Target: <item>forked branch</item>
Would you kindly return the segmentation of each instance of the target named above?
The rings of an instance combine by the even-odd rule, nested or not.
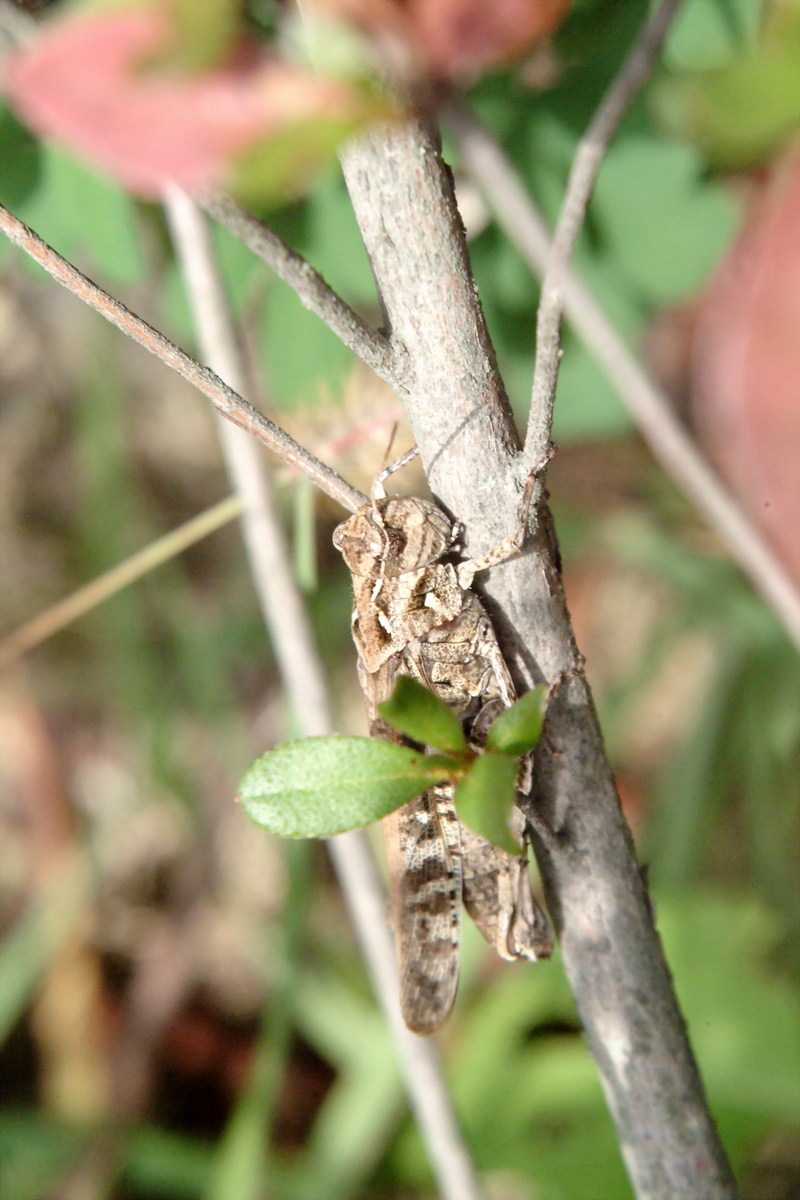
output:
[[[0,227],[12,241],[35,260],[58,282],[206,395],[219,413],[254,437],[289,465],[303,472],[323,491],[349,511],[354,511],[368,499],[358,490],[354,488],[229,387],[212,371],[198,362],[91,280],[60,255],[32,230],[0,204]]]
[[[286,243],[271,229],[249,213],[229,197],[221,194],[208,194],[199,198],[204,210],[260,258],[295,292],[302,304],[319,317],[362,362],[400,393],[407,385],[405,356],[401,346],[393,343],[381,332],[368,326],[363,320],[325,281],[312,265]]]
[[[610,380],[663,468],[719,537],[766,604],[771,608],[796,646],[800,649],[800,594],[779,559],[717,475],[676,415],[670,400],[652,380],[579,278],[567,266],[562,266],[560,289],[570,324]],[[449,108],[448,121],[458,139],[462,163],[484,193],[501,228],[537,278],[543,276],[551,259],[549,229],[512,164],[490,132],[463,109]]]

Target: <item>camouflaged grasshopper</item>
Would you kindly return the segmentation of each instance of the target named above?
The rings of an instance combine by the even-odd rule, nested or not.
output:
[[[379,473],[369,502],[336,528],[333,539],[353,576],[354,600],[352,631],[358,654],[359,679],[366,699],[371,735],[396,741],[403,738],[380,718],[377,706],[391,694],[397,675],[410,675],[440,697],[462,722],[468,743],[480,750],[492,719],[517,696],[488,615],[471,587],[475,574],[516,554],[522,544],[535,471],[526,490],[519,529],[481,558],[458,561],[462,529],[434,504],[417,498],[386,498],[385,478],[410,460],[415,449]],[[444,1023],[452,1007],[458,982],[461,901],[487,941],[506,960],[536,960],[551,954],[552,942],[546,920],[531,893],[525,854],[516,857],[486,841],[463,824],[455,812],[452,783],[435,786],[384,819],[395,934],[398,947],[401,1009],[408,1028],[420,1034],[432,1034]]]

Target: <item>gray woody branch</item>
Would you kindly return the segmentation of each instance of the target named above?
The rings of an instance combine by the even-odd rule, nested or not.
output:
[[[542,504],[528,554],[495,570],[485,584],[486,597],[522,682],[547,681],[551,695],[537,770],[541,791],[537,822],[547,833],[537,839],[537,853],[566,968],[589,1043],[599,1069],[634,1188],[640,1197],[676,1198],[702,1194],[706,1200],[733,1196],[732,1178],[710,1116],[614,784],[562,592],[555,539],[547,508]],[[359,142],[345,157],[345,174],[391,332],[407,352],[411,378],[404,400],[434,493],[468,526],[470,555],[484,551],[514,528],[522,483],[519,444],[475,290],[450,177],[433,134],[412,123]]]

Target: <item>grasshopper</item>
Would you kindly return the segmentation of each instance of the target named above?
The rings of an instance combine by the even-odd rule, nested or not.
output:
[[[515,534],[478,559],[458,560],[463,529],[432,502],[412,497],[387,498],[383,481],[416,454],[416,448],[384,469],[375,479],[370,501],[335,529],[333,540],[352,574],[354,594],[352,632],[358,654],[358,671],[372,736],[401,741],[401,736],[381,719],[377,706],[391,694],[397,675],[410,675],[441,698],[462,722],[468,742],[479,750],[493,716],[516,699],[515,689],[487,613],[471,587],[475,574],[519,552],[535,473],[523,499],[523,517]],[[536,960],[552,953],[552,942],[545,916],[531,894],[526,856],[515,857],[479,836],[460,821],[453,804],[453,784],[436,785],[384,819],[394,928],[398,949],[401,1009],[407,1026],[417,1034],[432,1034],[444,1023],[452,1007],[458,982],[461,901],[485,938],[502,958]]]

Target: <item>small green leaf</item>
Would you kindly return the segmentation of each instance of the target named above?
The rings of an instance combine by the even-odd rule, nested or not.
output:
[[[430,745],[448,753],[459,755],[467,752],[467,745],[460,722],[444,702],[415,680],[406,676],[399,676],[396,681],[392,696],[377,706],[381,716],[390,724],[407,736],[424,745]]]
[[[761,40],[722,67],[678,72],[661,80],[654,88],[651,99],[658,119],[673,136],[694,142],[713,170],[740,170],[759,165],[785,142],[800,120],[800,90],[797,85],[797,63],[800,50],[800,6],[788,3],[775,6],[774,18],[765,26]]]
[[[547,689],[545,685],[540,685],[524,695],[509,708],[500,713],[490,727],[487,737],[487,748],[498,753],[517,757],[532,750],[538,743],[541,733]]]
[[[283,205],[308,191],[318,176],[335,162],[335,155],[342,143],[369,122],[385,118],[389,111],[381,98],[362,89],[343,89],[341,94],[328,101],[327,108],[321,98],[319,108],[311,114],[297,111],[265,129],[264,136],[244,150],[231,165],[230,190],[238,199],[265,207]]]
[[[368,738],[346,737],[320,737],[285,743],[262,756],[248,771],[239,789],[239,798],[249,817],[272,832],[283,837],[327,837],[378,820],[434,784],[458,774],[458,763],[443,756],[425,755],[411,748]]]
[[[239,2],[235,0],[206,0],[199,6],[192,0],[169,0],[169,9],[176,33],[168,61],[168,66],[191,71],[199,71],[222,64],[230,55],[233,47],[243,28]]]
[[[459,815],[465,823],[490,841],[518,855],[521,849],[509,833],[508,818],[516,796],[515,786],[518,767],[517,761],[509,755],[486,752],[475,760],[465,777],[456,785],[455,800]]]

